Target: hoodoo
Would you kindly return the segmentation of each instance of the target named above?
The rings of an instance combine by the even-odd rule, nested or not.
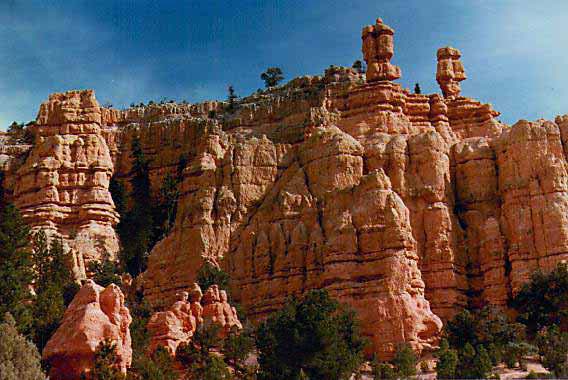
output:
[[[535,269],[549,270],[568,257],[568,115],[552,121],[520,121],[511,127],[500,122],[492,106],[464,96],[459,85],[466,77],[459,50],[447,46],[437,51],[436,79],[443,94],[413,94],[394,81],[401,77],[401,69],[391,63],[394,53],[394,30],[380,20],[362,30],[362,48],[367,67],[366,75],[351,68],[329,67],[322,76],[306,76],[235,101],[194,104],[154,104],[121,110],[100,107],[91,89],[52,95],[42,104],[33,131],[37,139],[33,145],[13,144],[0,135],[0,168],[5,178],[3,186],[30,225],[61,235],[72,252],[77,277],[89,276],[85,263],[100,260],[104,250],[113,258],[120,247],[114,228],[119,219],[108,188],[111,176],[126,182],[133,176],[132,141],[136,138],[147,160],[152,196],[156,196],[168,175],[179,178],[176,212],[170,229],[150,251],[147,269],[135,284],[153,306],[164,311],[152,317],[153,347],[166,346],[172,353],[180,342],[189,340],[201,318],[219,321],[224,327],[241,325],[225,294],[210,287],[201,306],[201,291],[194,288],[198,271],[205,262],[223,269],[230,277],[232,300],[241,303],[252,320],[261,320],[287,303],[288,297],[316,289],[326,289],[330,295],[355,309],[374,351],[384,360],[392,357],[399,343],[407,342],[418,352],[435,348],[444,322],[468,304],[488,304],[507,309],[507,301]],[[108,318],[98,300],[108,291],[87,283],[79,294],[101,317]],[[75,326],[70,307],[63,326]],[[64,335],[53,337],[62,348]],[[118,337],[119,325],[108,322]],[[184,292],[194,289],[190,303]]]

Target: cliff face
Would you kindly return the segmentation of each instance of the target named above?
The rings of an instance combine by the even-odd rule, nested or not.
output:
[[[351,69],[329,67],[324,76],[297,78],[283,86],[244,98],[231,110],[226,103],[166,104],[132,108],[123,111],[100,108],[91,91],[55,94],[41,107],[36,126],[37,143],[31,148],[0,143],[0,163],[6,174],[5,186],[32,226],[61,233],[75,253],[78,262],[101,259],[101,247],[114,254],[119,247],[113,228],[118,219],[107,189],[110,175],[127,180],[131,174],[130,140],[137,135],[149,160],[153,192],[157,192],[166,175],[183,169],[176,220],[171,232],[153,248],[142,282],[146,298],[159,307],[171,305],[177,293],[191,288],[200,265],[206,260],[219,264],[231,275],[234,296],[253,318],[262,318],[280,307],[288,296],[322,287],[357,310],[365,332],[382,358],[391,356],[398,342],[410,342],[418,351],[435,344],[442,322],[468,303],[503,305],[536,268],[549,269],[568,256],[568,179],[567,172],[568,115],[552,121],[520,122],[510,127],[499,122],[492,107],[461,95],[460,84],[466,77],[459,50],[450,47],[439,49],[436,78],[444,96],[413,94],[393,82],[402,72],[390,62],[394,52],[394,31],[380,20],[363,30],[362,41],[367,70],[366,76]]]

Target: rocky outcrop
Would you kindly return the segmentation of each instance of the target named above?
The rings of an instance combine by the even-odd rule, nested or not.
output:
[[[113,172],[113,165],[108,147],[101,130],[101,110],[91,90],[52,94],[48,101],[41,105],[36,124],[30,127],[35,135],[35,142],[24,163],[15,172],[13,198],[27,223],[35,230],[43,229],[50,236],[61,236],[73,255],[73,268],[78,278],[85,278],[88,262],[99,260],[107,252],[111,258],[118,252],[118,241],[114,227],[119,220],[108,188],[110,178]]]
[[[206,260],[225,269],[232,277],[232,293],[253,319],[261,319],[284,304],[289,295],[299,295],[311,289],[324,289],[356,310],[378,356],[387,360],[399,342],[410,342],[417,351],[430,349],[436,342],[441,323],[469,303],[505,306],[507,300],[535,268],[549,269],[566,258],[567,224],[565,220],[568,115],[554,121],[520,122],[512,127],[502,124],[492,106],[461,95],[460,82],[467,78],[459,50],[450,47],[439,49],[436,77],[443,94],[412,94],[395,81],[401,70],[390,62],[394,53],[394,30],[379,20],[362,30],[366,75],[349,68],[329,67],[322,76],[301,76],[282,86],[255,93],[230,107],[226,103],[180,104],[173,103],[142,105],[123,110],[99,108],[91,91],[55,94],[41,108],[35,129],[39,138],[32,148],[7,143],[8,139],[0,135],[0,168],[5,174],[6,193],[20,206],[31,225],[61,234],[75,254],[75,266],[82,276],[84,263],[101,257],[97,240],[112,254],[119,248],[112,228],[117,219],[107,188],[110,174],[127,184],[132,172],[131,143],[136,136],[148,160],[152,192],[156,195],[168,174],[179,179],[179,197],[174,228],[152,249],[147,270],[136,282],[153,306],[166,311],[153,319],[154,345],[164,345],[173,352],[179,343],[188,340],[201,318],[236,324],[221,291],[209,289],[204,303],[179,301],[178,294],[192,288],[198,270]]]
[[[444,97],[459,97],[461,93],[461,87],[459,82],[467,79],[463,65],[460,59],[461,57],[461,52],[457,49],[450,47],[439,48],[437,52],[437,57],[438,61],[437,66],[436,79],[443,93]]]
[[[226,290],[219,290],[218,285],[212,285],[207,291],[202,301],[202,292],[198,285],[194,284],[190,293],[182,292],[178,294],[178,300],[166,311],[155,313],[148,323],[147,328],[151,338],[148,352],[153,352],[159,347],[163,347],[174,357],[180,344],[189,342],[198,327],[206,325],[214,324],[219,326],[219,335],[225,338],[232,329],[242,330],[242,325],[239,320],[235,308],[228,303]]]
[[[383,23],[382,19],[377,18],[375,25],[368,26],[364,28],[362,33],[363,47],[363,55],[367,65],[367,80],[372,81],[395,80],[401,78],[401,73],[400,68],[391,64],[390,61],[394,54],[394,30],[387,25]]]
[[[112,284],[105,288],[97,285],[92,280],[87,280],[75,297],[67,309],[60,325],[43,350],[42,357],[50,366],[50,378],[56,380],[73,380],[88,376],[94,365],[95,353],[101,342],[112,342],[116,348],[117,366],[124,374],[131,363],[132,357],[131,341],[129,326],[132,320],[129,312],[124,303],[124,296],[121,291],[116,285]]]

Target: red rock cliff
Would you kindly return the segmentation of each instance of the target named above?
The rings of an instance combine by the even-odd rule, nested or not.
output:
[[[467,78],[458,49],[440,48],[436,76],[444,96],[412,94],[394,81],[402,72],[390,62],[394,55],[394,31],[380,20],[363,30],[363,55],[367,63],[366,76],[347,68],[330,67],[323,76],[296,78],[287,84],[240,100],[232,112],[222,103],[152,105],[120,111],[100,108],[89,91],[53,95],[41,108],[36,129],[41,138],[22,165],[22,150],[2,145],[6,185],[32,225],[48,227],[63,234],[80,262],[94,258],[98,251],[84,244],[99,235],[110,252],[118,247],[112,227],[117,220],[107,189],[110,174],[127,179],[131,168],[129,141],[137,134],[150,163],[153,191],[157,191],[164,177],[184,164],[176,222],[171,232],[153,248],[142,283],[146,297],[157,307],[169,307],[177,294],[192,287],[198,269],[206,259],[220,265],[232,276],[233,294],[253,318],[262,318],[280,307],[288,296],[321,287],[356,310],[380,357],[388,358],[400,341],[410,342],[417,350],[430,348],[436,341],[442,322],[469,302],[503,305],[535,268],[547,269],[568,258],[567,181],[568,115],[552,121],[520,122],[510,127],[499,122],[491,105],[462,96],[459,83]]]

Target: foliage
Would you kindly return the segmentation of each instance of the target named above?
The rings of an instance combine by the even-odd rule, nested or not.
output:
[[[522,367],[523,365],[523,357],[537,352],[537,349],[533,346],[525,342],[510,342],[503,348],[502,353],[503,358],[508,368],[514,368],[517,363]]]
[[[16,322],[10,313],[4,314],[4,322],[0,324],[0,379],[5,380],[42,380],[46,378],[41,369],[41,362],[39,352],[35,346],[18,333],[16,326]]]
[[[372,373],[373,379],[378,380],[387,380],[396,379],[397,377],[396,373],[394,369],[390,364],[383,362],[378,362],[375,358],[371,363]]]
[[[279,82],[281,82],[284,78],[281,68],[277,67],[269,67],[265,72],[261,74],[261,78],[265,83],[265,87],[267,88],[277,86]]]
[[[120,285],[122,280],[119,274],[120,272],[118,267],[116,263],[107,256],[109,256],[107,252],[105,252],[101,261],[95,261],[90,263],[88,269],[91,274],[91,278],[99,285],[105,287],[112,284]]]
[[[487,351],[482,345],[478,346],[477,351],[470,343],[466,343],[463,349],[458,354],[458,364],[456,368],[456,378],[470,379],[487,378],[488,375],[492,368],[491,360]]]
[[[520,291],[512,301],[512,306],[518,311],[519,315],[518,320],[527,326],[529,333],[534,334],[544,328],[553,325],[568,326],[568,263],[559,263],[557,267],[547,275],[540,270],[533,273],[529,282],[525,284]]]
[[[421,89],[419,83],[416,83],[414,89],[414,93],[417,94],[421,94]]]
[[[207,289],[212,285],[216,284],[222,289],[228,289],[230,279],[229,275],[217,266],[209,262],[205,262],[201,267],[198,272],[196,281],[203,291]]]
[[[568,377],[568,332],[562,332],[558,326],[553,325],[540,331],[537,337],[536,342],[540,354],[542,358],[543,366],[552,372],[558,377]]]
[[[28,332],[31,325],[32,317],[31,308],[28,301],[32,298],[28,287],[32,282],[34,275],[32,268],[32,253],[29,242],[29,228],[24,222],[17,208],[12,204],[5,204],[0,210],[0,316],[9,311],[15,317],[17,329],[21,332]]]
[[[439,348],[435,354],[437,356],[438,360],[436,367],[437,377],[439,379],[451,379],[455,377],[458,359],[458,354],[456,350],[450,348],[447,339],[442,339],[441,343]]]
[[[236,379],[246,379],[248,374],[250,373],[250,370],[246,364],[246,360],[255,347],[254,329],[248,324],[242,331],[238,331],[235,329],[231,330],[229,334],[225,339],[223,343],[223,347],[222,351],[225,362],[234,369],[234,374]]]
[[[498,309],[487,307],[479,311],[472,311],[464,310],[458,314],[451,320],[446,323],[445,330],[445,335],[451,347],[460,350],[468,343],[475,347],[482,345],[486,347],[492,344],[498,348],[503,347],[511,342],[520,342],[524,337],[524,326],[518,323],[511,322],[505,313],[500,312]]]
[[[133,360],[135,361],[138,359],[145,358],[145,353],[150,339],[148,331],[146,327],[148,322],[151,317],[153,310],[147,301],[143,299],[142,293],[134,293],[129,296],[127,300],[127,305],[132,317],[132,321],[130,328],[133,352]]]
[[[31,122],[26,125],[22,123],[17,123],[15,120],[8,128],[7,132],[10,134],[10,142],[15,144],[19,143],[26,144],[33,144],[34,140],[34,136],[31,132],[27,127],[35,122]]]
[[[109,185],[109,191],[111,194],[117,212],[122,215],[126,212],[127,208],[127,192],[123,182],[117,179],[114,175],[110,180]]]
[[[33,236],[33,260],[36,271],[35,287],[36,297],[33,307],[33,327],[32,336],[35,343],[41,351],[60,324],[67,306],[71,302],[79,287],[74,281],[74,277],[69,268],[68,258],[65,252],[61,238],[53,238],[49,247],[47,237],[44,232],[40,231]]]
[[[361,60],[357,60],[353,63],[352,67],[356,72],[360,74],[363,73],[363,64]]]
[[[159,347],[150,358],[145,355],[141,355],[135,358],[134,358],[132,367],[128,372],[127,379],[138,380],[177,380],[179,377],[174,368],[174,361],[167,350],[163,347]]]
[[[365,343],[359,336],[358,324],[352,311],[347,310],[329,296],[326,291],[318,290],[308,292],[301,301],[294,298],[287,301],[285,307],[274,314],[261,324],[257,332],[257,344],[261,379],[298,379],[302,370],[311,380],[326,379],[348,379],[363,361],[363,350]]]
[[[132,207],[121,215],[121,220],[116,228],[122,243],[121,261],[124,266],[126,271],[135,277],[145,270],[150,247],[153,237],[153,227],[154,225],[151,192],[149,173],[149,163],[145,156],[138,138],[134,138],[131,147],[131,151],[133,160],[132,169],[133,172],[131,181],[132,189],[130,196]]]
[[[208,324],[206,323],[199,326],[194,335],[192,341],[187,344],[182,344],[177,348],[176,356],[181,363],[187,368],[187,371],[191,378],[213,380],[229,379],[229,375],[228,367],[222,359],[211,352],[215,348],[221,347],[222,344],[219,335],[220,326],[217,324]]]
[[[234,87],[231,85],[229,85],[228,88],[228,98],[227,96],[228,102],[228,109],[231,113],[233,110],[234,112],[236,99],[238,99],[238,97],[236,94]]]
[[[407,344],[402,344],[397,350],[395,356],[392,361],[398,377],[403,378],[408,378],[412,376],[416,375],[417,358],[414,352],[411,347]]]
[[[94,367],[90,374],[89,378],[93,380],[121,380],[126,378],[117,367],[117,362],[116,345],[110,339],[100,342],[95,353],[95,358]]]

